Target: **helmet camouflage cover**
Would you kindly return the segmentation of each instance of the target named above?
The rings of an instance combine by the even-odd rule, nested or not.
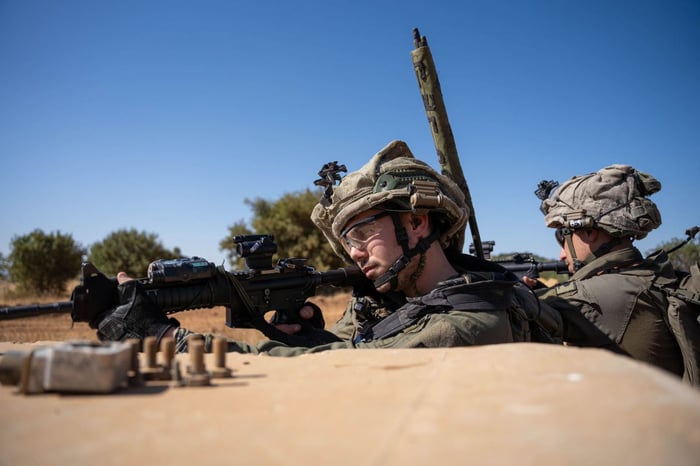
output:
[[[454,238],[465,228],[469,213],[463,194],[457,185],[449,178],[437,172],[427,164],[415,158],[404,141],[394,140],[376,154],[360,169],[343,177],[339,184],[320,201],[313,209],[311,219],[329,241],[335,253],[342,258],[350,259],[341,244],[341,232],[350,219],[363,212],[375,208],[420,213],[437,212],[445,217],[440,238],[443,247],[447,247]],[[463,244],[455,245],[461,250]]]
[[[661,224],[661,215],[655,203],[646,197],[661,190],[661,183],[651,175],[638,171],[631,166],[618,164],[609,166],[591,174],[573,177],[558,187],[549,198],[542,202],[541,210],[545,215],[545,224],[552,228],[600,228],[615,237],[632,237],[639,240]]]

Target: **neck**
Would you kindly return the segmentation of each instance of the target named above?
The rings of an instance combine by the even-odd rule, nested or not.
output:
[[[420,296],[426,294],[435,289],[438,283],[446,280],[457,274],[456,269],[450,264],[441,247],[439,241],[435,241],[426,252],[423,271],[416,279],[411,293],[405,293],[410,297]],[[413,259],[417,261],[421,259],[417,257]]]

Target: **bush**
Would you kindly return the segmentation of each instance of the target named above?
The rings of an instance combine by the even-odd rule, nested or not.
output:
[[[39,228],[26,235],[13,237],[11,241],[11,252],[8,258],[9,265],[8,269],[10,278],[18,287],[20,292],[32,292],[40,294],[55,293],[63,293],[68,281],[78,276],[82,259],[86,251],[74,241],[71,235],[54,232],[46,234]]]
[[[8,278],[9,271],[8,270],[9,265],[8,261],[1,252],[0,254],[0,280],[3,280]]]
[[[113,276],[122,270],[134,278],[146,276],[148,266],[153,260],[178,258],[180,254],[179,247],[172,250],[165,248],[154,233],[140,232],[133,228],[128,230],[122,229],[111,233],[100,242],[95,243],[91,246],[88,260],[107,276]]]
[[[229,227],[229,236],[220,242],[220,249],[227,251],[227,256],[231,264],[238,268],[242,267],[242,262],[232,241],[232,236],[247,234],[273,234],[278,248],[278,254],[274,256],[273,261],[281,257],[295,257],[308,259],[308,264],[320,270],[326,270],[346,265],[343,260],[336,256],[330,245],[321,232],[313,223],[310,218],[310,214],[321,196],[321,192],[308,190],[284,194],[279,199],[272,201],[259,198],[251,200],[245,198],[245,203],[252,209],[253,215],[250,228],[242,220]]]

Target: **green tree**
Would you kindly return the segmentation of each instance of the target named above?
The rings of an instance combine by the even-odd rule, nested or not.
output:
[[[1,252],[0,255],[0,279],[7,279],[9,273],[8,269],[9,265],[8,261]]]
[[[177,247],[172,250],[166,249],[155,234],[133,229],[121,229],[111,233],[100,242],[95,243],[91,246],[88,260],[94,264],[97,268],[108,276],[113,276],[121,270],[134,277],[142,277],[146,276],[148,265],[153,261],[159,259],[170,259],[180,257],[180,251]]]
[[[14,236],[11,241],[11,252],[8,258],[9,264],[8,268],[10,277],[22,292],[47,293],[59,294],[64,292],[68,281],[78,276],[82,258],[85,253],[84,248],[73,240],[71,235],[58,232],[46,233],[39,228],[28,234],[20,236]]]
[[[691,265],[700,262],[700,239],[694,238],[678,249],[669,254],[669,258],[676,270],[688,272]],[[662,249],[669,251],[686,240],[686,239],[673,238],[668,241],[661,243],[656,249]],[[648,255],[654,251],[647,251]]]
[[[229,227],[229,236],[220,242],[221,250],[227,251],[227,256],[232,266],[241,267],[241,262],[232,239],[234,235],[251,234],[273,234],[278,248],[278,254],[273,259],[280,257],[296,257],[308,259],[308,264],[320,270],[327,270],[345,265],[341,259],[334,254],[329,244],[321,232],[313,223],[310,218],[311,212],[321,196],[321,191],[307,190],[284,194],[277,201],[271,201],[260,198],[251,199],[245,199],[245,203],[250,207],[253,213],[250,227],[240,221]]]

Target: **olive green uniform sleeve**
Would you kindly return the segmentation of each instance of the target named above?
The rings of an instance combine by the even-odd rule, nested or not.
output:
[[[368,342],[353,343],[350,339],[309,348],[288,346],[280,342],[269,340],[253,345],[233,340],[228,340],[228,351],[233,352],[288,357],[331,350],[355,348],[394,348],[449,347],[479,345],[512,342],[513,338],[508,314],[505,310],[476,312],[452,311],[444,313],[426,315],[412,325],[393,336]],[[184,329],[179,329],[176,333],[176,341],[182,343],[192,333]],[[203,335],[207,351],[211,348],[212,335]],[[178,350],[181,351],[187,348],[178,343]],[[342,328],[348,328],[345,323]]]
[[[333,326],[330,331],[343,340],[352,340],[354,336],[356,328],[356,324],[353,318],[352,308],[354,301],[354,299],[349,303],[340,319]]]

